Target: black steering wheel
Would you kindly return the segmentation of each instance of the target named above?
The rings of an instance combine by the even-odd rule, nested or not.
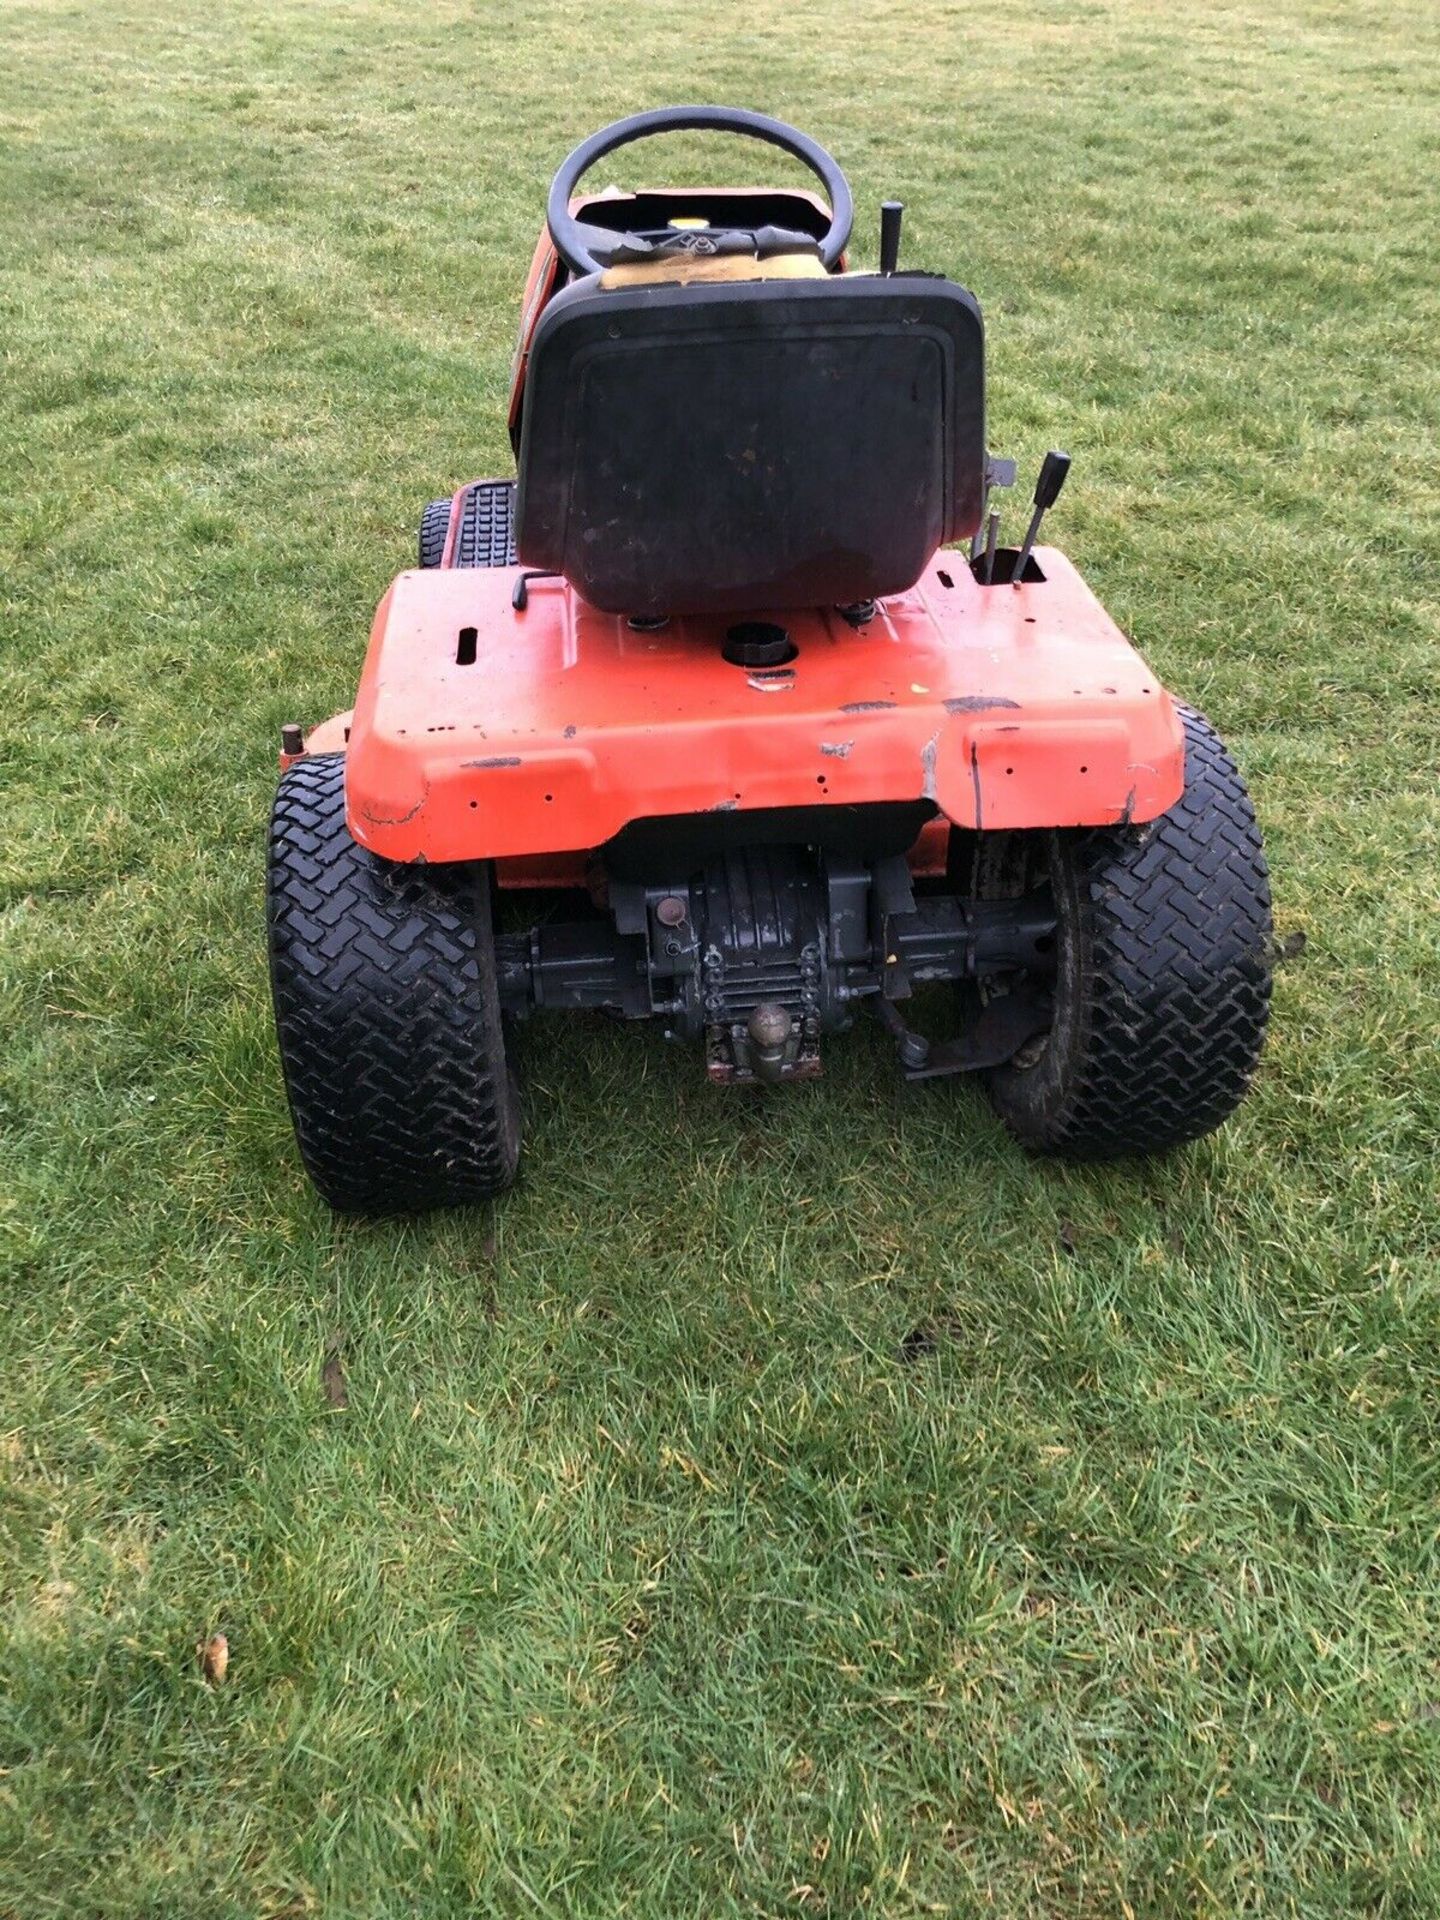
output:
[[[557,253],[575,275],[599,272],[608,261],[603,257],[638,241],[638,254],[652,251],[648,235],[616,235],[577,220],[569,210],[579,180],[600,158],[627,144],[657,134],[691,130],[710,130],[754,138],[778,147],[802,161],[821,181],[831,206],[830,224],[819,244],[820,261],[828,270],[837,264],[849,239],[853,222],[853,201],[846,178],[832,156],[817,143],[783,122],[745,110],[702,105],[661,108],[637,114],[604,127],[573,150],[555,174],[547,200],[547,225]],[[728,230],[704,229],[668,234],[668,243],[688,251],[712,252],[733,250],[735,239]],[[811,236],[787,236],[797,241]]]

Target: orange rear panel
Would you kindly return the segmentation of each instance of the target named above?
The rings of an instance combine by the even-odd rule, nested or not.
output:
[[[940,552],[917,588],[893,598],[858,632],[832,611],[782,617],[799,649],[791,668],[752,673],[721,658],[725,622],[686,618],[648,635],[586,605],[560,580],[533,581],[526,611],[512,610],[513,569],[440,569],[400,574],[378,610],[354,712],[347,770],[348,819],[355,839],[388,859],[445,861],[573,853],[601,845],[630,821],[647,816],[930,798],[955,823],[994,830],[1151,819],[1175,803],[1183,784],[1183,735],[1169,696],[1061,553],[1039,549],[1043,583],[980,588],[959,553]]]

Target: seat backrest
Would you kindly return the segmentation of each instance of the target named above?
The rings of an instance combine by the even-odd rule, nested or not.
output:
[[[862,602],[911,587],[939,545],[972,535],[980,521],[985,458],[983,327],[971,294],[935,275],[840,275],[731,283],[602,285],[598,276],[577,281],[552,298],[535,329],[525,399],[515,523],[521,564],[564,574],[587,601],[604,610],[639,616],[723,613]]]

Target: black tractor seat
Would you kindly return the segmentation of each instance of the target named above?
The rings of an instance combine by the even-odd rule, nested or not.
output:
[[[862,602],[912,587],[938,546],[971,536],[980,522],[985,457],[983,325],[971,294],[941,276],[827,273],[796,250],[793,271],[756,260],[754,276],[720,280],[615,268],[574,280],[543,311],[532,344],[520,449],[514,537],[524,567],[563,574],[586,600],[606,611],[648,618]]]

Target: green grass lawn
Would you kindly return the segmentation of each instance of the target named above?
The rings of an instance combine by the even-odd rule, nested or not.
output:
[[[3,1351],[0,1355],[0,1916],[566,1915],[1433,1916],[1440,1908],[1440,1238],[1436,1210],[1440,307],[1440,17],[1429,0],[1118,0],[674,5],[666,0],[431,5],[9,0],[0,16],[0,729],[3,746]],[[1254,1098],[1219,1136],[1164,1163],[1087,1172],[1027,1161],[968,1087],[899,1092],[885,1043],[864,1031],[830,1045],[824,1082],[761,1101],[725,1096],[656,1034],[567,1023],[527,1034],[524,1184],[495,1212],[371,1227],[332,1221],[301,1178],[277,1075],[259,901],[278,726],[347,704],[373,609],[429,496],[510,464],[501,420],[519,292],[550,172],[571,142],[619,112],[698,95],[781,113],[831,145],[855,183],[867,260],[882,194],[907,200],[907,255],[971,284],[990,317],[992,442],[1031,470],[1052,443],[1077,461],[1053,529],[1173,687],[1207,709],[1247,771],[1269,839],[1280,929],[1309,943],[1279,974],[1272,1041]],[[226,1683],[207,1688],[193,1649],[217,1629],[232,1648]]]

